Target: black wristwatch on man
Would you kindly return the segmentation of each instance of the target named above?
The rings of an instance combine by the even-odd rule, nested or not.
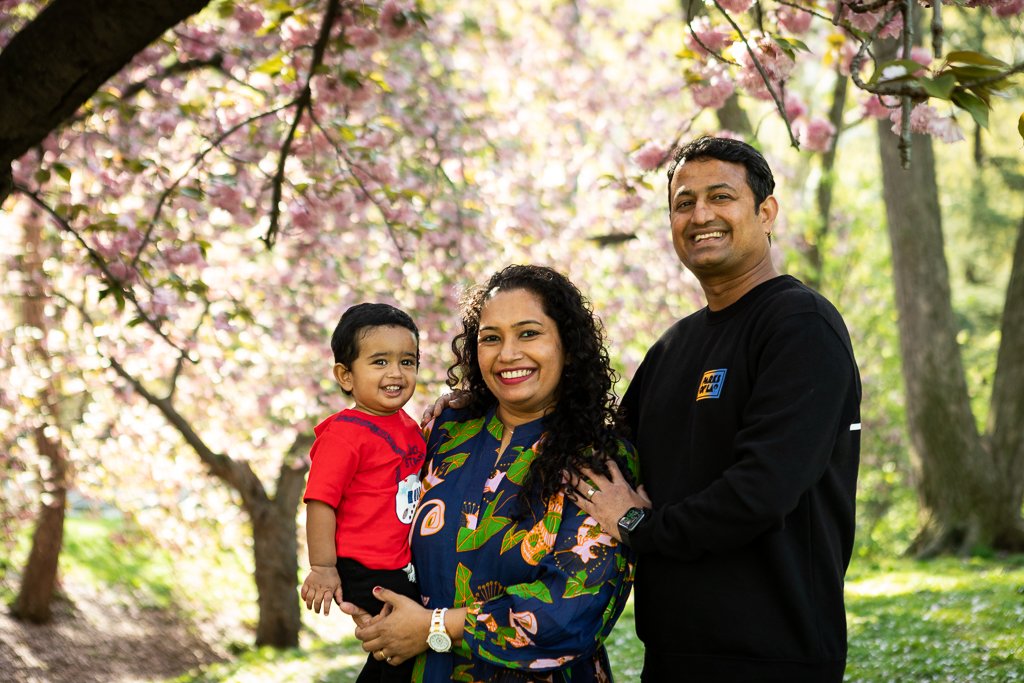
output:
[[[632,507],[623,514],[617,524],[619,533],[622,543],[628,546],[632,546],[631,535],[643,523],[651,518],[652,511],[650,508]]]

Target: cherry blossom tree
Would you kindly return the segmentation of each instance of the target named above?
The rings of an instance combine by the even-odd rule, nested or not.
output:
[[[343,404],[330,379],[329,333],[345,307],[360,300],[386,300],[411,311],[421,327],[423,362],[413,414],[440,391],[460,291],[509,262],[548,262],[567,272],[594,301],[622,376],[627,379],[656,334],[682,313],[702,304],[699,288],[667,247],[661,169],[677,143],[709,128],[703,112],[755,101],[786,115],[781,129],[766,123],[765,107],[748,106],[759,136],[778,129],[808,150],[832,150],[847,122],[800,98],[793,80],[825,63],[883,97],[915,97],[952,72],[948,99],[983,77],[956,70],[976,65],[1001,79],[971,86],[994,93],[1015,68],[947,59],[919,75],[920,61],[887,60],[909,72],[872,80],[865,70],[883,29],[856,25],[868,13],[845,9],[835,24],[819,5],[710,5],[699,15],[672,4],[533,0],[519,3],[214,0],[171,22],[40,133],[0,136],[11,171],[0,229],[6,261],[22,259],[28,209],[42,216],[38,285],[49,300],[47,319],[29,325],[13,314],[28,289],[17,268],[6,268],[0,322],[0,426],[7,444],[0,466],[18,477],[2,520],[13,530],[39,490],[40,451],[29,430],[46,386],[34,381],[29,351],[43,324],[66,408],[47,426],[65,442],[77,489],[92,499],[112,502],[182,555],[203,556],[211,541],[248,553],[255,581],[256,643],[295,645],[301,622],[297,592],[300,504],[311,427]],[[9,50],[25,35],[58,3],[8,2],[0,19],[0,81],[11,73]],[[0,131],[28,125],[2,113]],[[879,98],[872,107],[888,120],[891,111]],[[864,76],[852,66],[860,52]]]
[[[512,260],[559,263],[593,294],[613,338],[623,339],[622,366],[628,372],[647,345],[632,331],[653,311],[666,323],[674,301],[697,298],[695,286],[678,287],[679,265],[666,252],[657,226],[639,231],[632,218],[650,186],[644,175],[686,128],[676,104],[620,106],[614,85],[626,81],[655,89],[670,85],[667,48],[647,50],[644,41],[661,29],[653,16],[638,35],[614,12],[579,13],[567,4],[551,15],[520,5],[486,12],[471,3],[425,9],[408,4],[334,3],[217,2],[142,51],[57,130],[12,164],[12,207],[30,206],[47,218],[42,270],[61,334],[59,347],[71,357],[81,393],[63,397],[82,406],[75,418],[54,427],[66,436],[77,471],[76,488],[101,501],[110,499],[181,553],[200,554],[204,528],[251,549],[258,609],[257,644],[295,645],[299,624],[296,518],[312,424],[342,406],[330,379],[329,332],[346,305],[365,299],[389,300],[414,312],[423,332],[422,401],[432,400],[443,375],[460,290]],[[35,450],[30,442],[16,437],[11,451],[22,460]],[[645,266],[623,263],[620,249],[628,242]],[[15,343],[5,373],[23,371]],[[0,417],[13,427],[28,416],[10,409]],[[640,142],[657,134],[662,141],[639,154]],[[3,232],[24,231],[20,220],[7,220]],[[25,386],[19,403],[36,400],[35,390]],[[24,291],[21,282],[9,276],[10,292]]]

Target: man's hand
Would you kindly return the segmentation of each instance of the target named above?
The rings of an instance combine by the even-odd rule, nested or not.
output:
[[[420,427],[424,430],[447,406],[457,410],[464,407],[468,404],[469,398],[469,392],[458,390],[453,391],[439,396],[433,405],[425,409],[421,418]]]
[[[340,577],[335,566],[311,566],[310,571],[302,585],[300,595],[308,608],[315,612],[320,612],[322,607],[322,613],[328,616],[332,601],[342,604],[343,598]]]
[[[598,522],[604,532],[621,541],[618,526],[618,521],[626,511],[633,507],[653,508],[651,501],[642,485],[635,490],[626,482],[618,467],[613,461],[608,461],[608,467],[611,475],[610,479],[588,469],[582,469],[583,478],[565,475],[568,495],[573,498],[580,508]]]

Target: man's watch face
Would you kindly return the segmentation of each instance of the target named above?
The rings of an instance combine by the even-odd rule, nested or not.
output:
[[[627,511],[620,520],[619,524],[630,531],[634,530],[635,528],[645,516],[646,512],[642,509],[633,507]]]

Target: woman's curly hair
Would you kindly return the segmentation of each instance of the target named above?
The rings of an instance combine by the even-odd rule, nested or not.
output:
[[[447,371],[449,387],[469,392],[468,410],[480,416],[498,402],[485,383],[479,364],[477,342],[481,312],[486,302],[498,291],[527,290],[541,301],[545,314],[556,322],[565,358],[565,362],[554,409],[545,416],[545,430],[539,455],[532,463],[520,495],[523,504],[538,495],[545,502],[562,487],[563,472],[577,472],[584,466],[608,476],[607,458],[618,460],[619,438],[624,432],[613,388],[616,377],[604,345],[603,326],[593,312],[591,304],[571,281],[551,268],[533,265],[510,265],[492,276],[487,283],[469,291],[461,303],[463,330],[451,341],[456,360]],[[629,477],[628,471],[619,460],[620,469]]]

